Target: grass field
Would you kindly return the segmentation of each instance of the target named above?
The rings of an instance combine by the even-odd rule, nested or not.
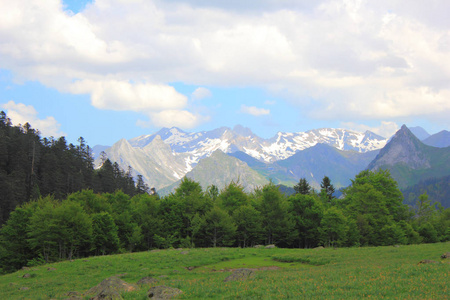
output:
[[[126,282],[135,284],[141,278],[147,276],[157,278],[158,282],[142,287],[135,291],[122,293],[123,299],[145,299],[148,289],[152,286],[163,285],[177,288],[183,291],[178,299],[228,299],[359,299],[363,298],[388,299],[450,299],[450,259],[445,260],[440,258],[443,253],[450,252],[450,243],[441,243],[393,247],[382,247],[323,249],[306,249],[222,248],[166,250],[87,258],[40,266],[6,275],[0,276],[0,299],[66,299],[68,291],[76,291],[86,300],[94,295],[85,295],[86,291],[110,276],[118,275]],[[223,282],[237,268],[255,268],[255,275],[248,280]],[[429,259],[438,262],[430,264],[418,264],[423,259]],[[29,274],[29,278],[23,278],[24,274]]]

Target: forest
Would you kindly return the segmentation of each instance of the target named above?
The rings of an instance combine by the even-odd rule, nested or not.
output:
[[[6,273],[28,266],[89,256],[169,248],[216,247],[249,247],[272,244],[281,247],[299,248],[330,247],[355,247],[443,242],[450,240],[450,210],[432,204],[427,194],[420,195],[413,206],[403,205],[403,195],[387,170],[359,172],[340,198],[334,197],[334,188],[330,179],[325,175],[319,191],[312,189],[303,177],[294,188],[296,193],[287,197],[275,184],[270,183],[247,194],[238,182],[231,182],[221,190],[213,185],[203,190],[199,183],[185,177],[174,192],[164,197],[148,193],[148,188],[140,176],[135,183],[130,170],[124,171],[104,157],[102,167],[95,171],[89,147],[81,137],[78,145],[68,144],[63,137],[57,140],[42,138],[29,124],[14,127],[2,111],[0,126],[0,205],[3,225],[0,230],[0,272]]]

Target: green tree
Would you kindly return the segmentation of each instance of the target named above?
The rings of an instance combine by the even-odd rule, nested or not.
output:
[[[323,216],[324,210],[322,202],[314,195],[308,195],[301,193],[297,193],[288,199],[291,207],[290,210],[293,216],[293,219],[295,223],[296,236],[295,240],[298,247],[309,248],[317,246],[320,241],[319,227]]]
[[[264,235],[267,244],[279,244],[285,246],[289,245],[291,243],[294,224],[288,210],[288,203],[281,192],[279,190],[272,182],[263,187],[260,202],[258,207],[261,214]]]
[[[205,196],[199,183],[194,181],[188,177],[184,177],[181,182],[179,186],[175,191],[175,196],[182,206],[184,211],[183,210],[182,218],[184,225],[181,229],[182,238],[187,240],[192,241],[194,228],[192,222],[197,213],[202,216],[210,209],[212,204]]]
[[[331,201],[334,197],[333,195],[335,191],[335,189],[331,182],[330,178],[328,176],[324,176],[320,185],[321,187],[321,194],[325,195],[324,196],[324,198],[327,202],[331,202]]]
[[[438,234],[436,229],[434,227],[430,222],[426,223],[425,223],[420,226],[418,231],[423,240],[424,243],[434,243],[439,242]]]
[[[342,246],[346,241],[346,234],[348,231],[347,220],[342,211],[337,208],[333,206],[327,209],[324,213],[323,217],[321,221],[321,225],[320,230],[322,238],[322,243],[326,246],[330,247],[338,246]]]
[[[107,212],[100,212],[92,215],[93,232],[92,237],[92,241],[94,249],[96,255],[101,254],[103,255],[115,253],[119,248],[118,229],[111,215]]]
[[[80,204],[69,200],[64,200],[54,208],[53,216],[57,227],[56,233],[58,234],[59,254],[60,258],[72,259],[72,257],[82,251],[84,254],[83,256],[88,254],[92,236],[92,220],[88,214],[83,209]]]
[[[309,184],[305,178],[301,178],[298,184],[294,186],[294,189],[296,193],[307,195],[308,194],[311,192],[311,188]]]
[[[381,234],[383,242],[384,245],[386,245],[407,244],[408,242],[407,236],[401,226],[397,225],[396,223],[392,223],[392,224],[385,225],[381,230]]]
[[[141,231],[143,239],[145,245],[143,250],[148,250],[154,246],[154,235],[156,234],[161,235],[162,221],[160,217],[159,206],[159,202],[156,196],[147,194],[139,194],[131,198],[133,219],[141,226]]]
[[[149,192],[149,188],[147,184],[145,182],[142,175],[140,174],[139,173],[136,185],[136,190],[137,194],[145,194]]]
[[[233,216],[234,221],[236,225],[236,236],[240,247],[246,247],[255,245],[261,241],[262,231],[261,214],[251,205],[247,204],[239,207],[234,211]]]
[[[230,215],[238,208],[249,203],[248,195],[244,192],[244,188],[240,185],[233,181],[225,187],[218,196],[218,200],[222,208],[226,210]]]
[[[27,229],[28,240],[30,247],[40,253],[44,259],[46,263],[59,257],[58,246],[61,239],[61,233],[58,226],[58,221],[55,217],[55,208],[58,204],[51,197],[47,197],[38,200],[38,206],[30,218]]]
[[[425,192],[419,196],[418,200],[416,204],[417,208],[416,214],[417,218],[417,222],[419,226],[425,223],[429,222],[434,218],[435,214],[435,210],[431,205],[431,201],[428,197],[427,193]]]
[[[204,235],[211,243],[212,247],[223,246],[228,246],[234,243],[235,239],[234,235],[236,231],[236,226],[232,218],[229,214],[218,206],[214,206],[210,211],[206,213],[203,227]]]
[[[17,270],[26,265],[28,261],[32,259],[36,254],[31,248],[27,240],[27,227],[34,209],[29,203],[16,208],[10,215],[9,220],[0,228],[0,246],[3,250],[0,254],[0,264],[4,272],[11,272]]]

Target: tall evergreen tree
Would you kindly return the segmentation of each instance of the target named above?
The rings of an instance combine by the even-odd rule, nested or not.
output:
[[[305,178],[301,178],[298,184],[294,186],[294,189],[296,193],[307,195],[308,194],[311,192],[311,188],[309,184]]]
[[[324,176],[320,185],[321,187],[321,192],[327,200],[329,203],[334,198],[333,193],[334,195],[335,190],[334,186],[331,183],[331,181],[329,177],[328,176]]]

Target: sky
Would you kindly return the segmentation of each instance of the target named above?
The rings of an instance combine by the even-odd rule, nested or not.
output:
[[[381,0],[377,1],[349,0],[250,0],[246,1],[228,0],[0,0],[0,110],[5,111],[14,124],[29,123],[47,137],[65,136],[73,144],[82,136],[89,145],[111,145],[122,138],[130,139],[141,135],[154,133],[163,127],[178,127],[189,132],[215,129],[222,126],[233,127],[239,124],[249,128],[260,137],[269,138],[280,132],[302,132],[312,129],[330,127],[361,131],[369,130],[388,138],[403,125],[422,127],[431,134],[450,129],[450,5],[449,0]]]

